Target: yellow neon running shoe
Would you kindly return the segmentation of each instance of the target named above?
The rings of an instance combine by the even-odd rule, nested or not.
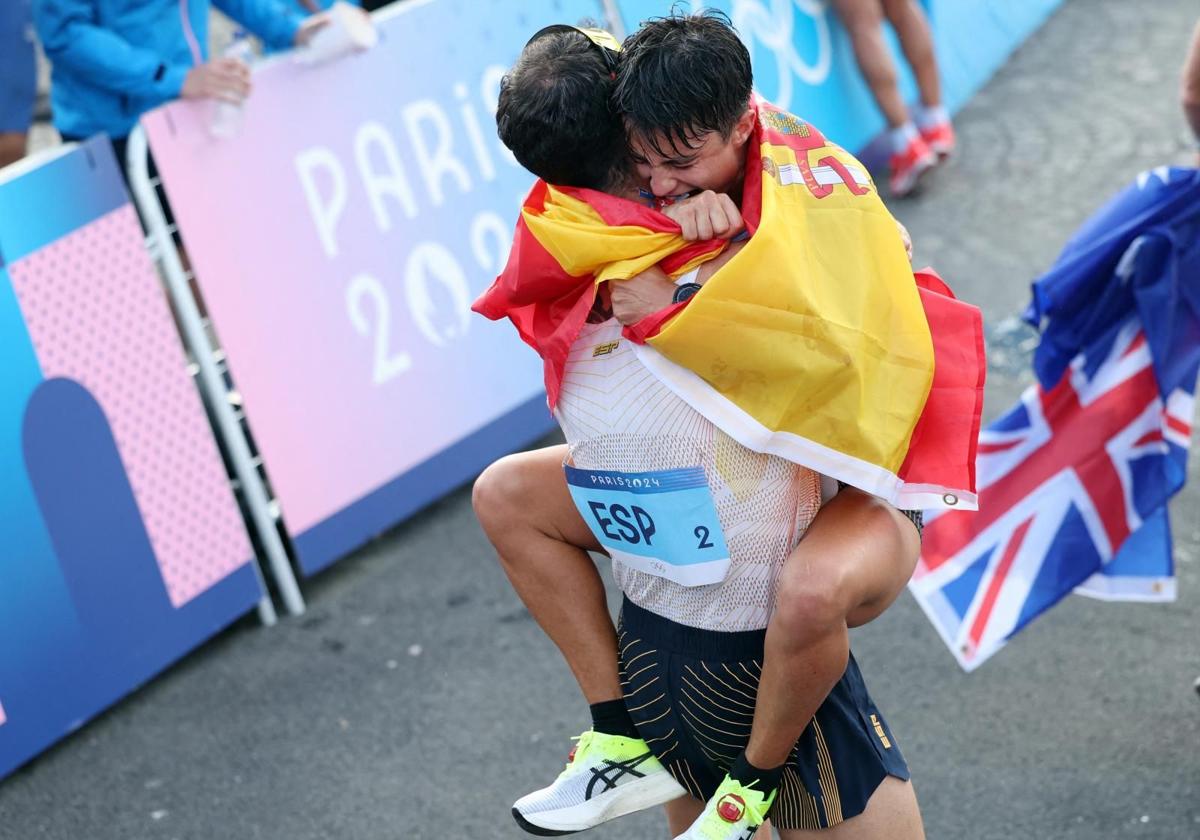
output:
[[[576,739],[578,743],[571,752],[565,769],[550,786],[521,797],[513,806],[512,813],[520,827],[530,833],[545,836],[563,835],[586,829],[615,818],[678,798],[687,793],[655,757],[644,740],[595,732],[589,729]]]
[[[773,790],[768,797],[751,786],[744,785],[727,775],[695,822],[675,840],[749,840],[766,818],[777,792]]]

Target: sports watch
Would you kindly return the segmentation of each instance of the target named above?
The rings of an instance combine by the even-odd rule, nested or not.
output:
[[[701,288],[701,284],[691,282],[679,284],[676,288],[672,297],[672,303],[677,304],[687,300],[697,293]]]

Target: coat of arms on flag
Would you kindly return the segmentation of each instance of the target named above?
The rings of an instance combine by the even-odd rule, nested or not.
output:
[[[1175,597],[1167,500],[1184,485],[1200,351],[1200,171],[1159,169],[1142,177],[1099,212],[1068,245],[1056,265],[1034,285],[1034,302],[1025,316],[1043,329],[1034,362],[1039,381],[1027,390],[1017,405],[981,433],[978,452],[979,511],[944,511],[927,520],[922,556],[910,588],[964,669],[974,670],[1031,620],[1074,590],[1105,599],[1168,601]]]

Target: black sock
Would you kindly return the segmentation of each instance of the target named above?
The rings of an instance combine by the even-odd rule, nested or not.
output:
[[[593,723],[592,730],[606,734],[635,738],[640,736],[622,698],[590,705]]]
[[[728,772],[731,778],[746,786],[753,784],[755,789],[768,796],[780,786],[784,764],[771,769],[758,768],[749,763],[743,750],[736,759]]]

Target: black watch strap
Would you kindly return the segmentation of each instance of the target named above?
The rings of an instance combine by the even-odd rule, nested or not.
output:
[[[677,304],[689,299],[701,289],[701,285],[697,283],[684,283],[677,286],[672,298],[672,302]]]

